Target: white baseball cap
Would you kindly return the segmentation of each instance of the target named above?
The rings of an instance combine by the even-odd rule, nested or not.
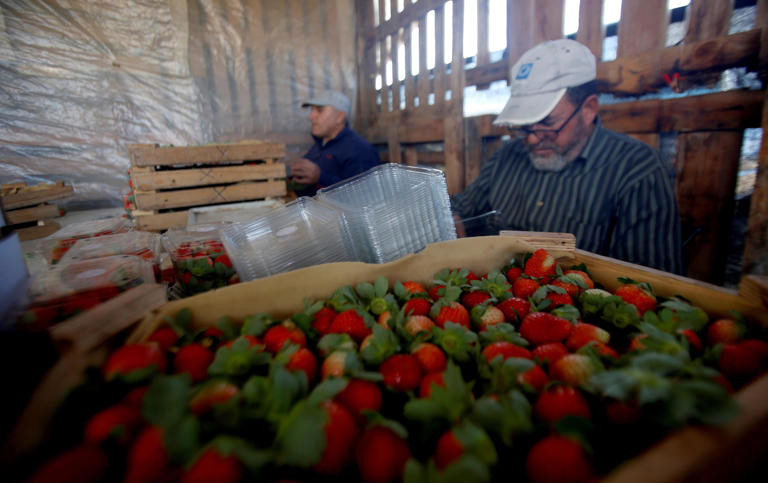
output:
[[[499,116],[493,121],[493,125],[523,125],[535,123],[545,118],[554,108],[563,97],[567,88],[577,86],[596,79],[596,60],[591,51],[581,43],[568,39],[559,39],[541,43],[524,53],[511,70],[511,96]]]
[[[349,115],[350,102],[346,95],[338,91],[332,90],[324,90],[314,97],[306,100],[302,102],[301,107],[305,108],[309,106],[330,106]]]

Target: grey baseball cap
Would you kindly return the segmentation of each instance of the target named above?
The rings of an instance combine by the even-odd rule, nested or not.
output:
[[[350,102],[346,95],[338,91],[332,90],[326,90],[319,93],[315,96],[302,102],[301,107],[316,106],[330,106],[337,110],[344,112],[349,116]]]

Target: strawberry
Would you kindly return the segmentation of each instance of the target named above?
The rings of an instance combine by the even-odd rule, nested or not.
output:
[[[248,340],[249,344],[249,347],[252,347],[265,344],[257,337],[249,334],[245,334],[238,337],[229,341],[222,346],[224,347],[231,348],[237,340],[242,338]]]
[[[131,390],[122,398],[121,402],[128,405],[141,409],[143,402],[144,397],[149,387],[148,385],[144,385],[135,388]]]
[[[437,441],[433,458],[436,468],[441,471],[445,469],[464,455],[469,454],[475,457],[483,464],[490,465],[496,462],[497,456],[494,445],[487,433],[483,429],[466,422],[444,432]]]
[[[196,415],[201,415],[206,413],[211,410],[214,406],[226,402],[239,393],[239,387],[225,380],[212,380],[207,382],[202,386],[198,390],[192,398],[189,403],[190,410]]]
[[[461,296],[461,302],[469,311],[474,307],[479,305],[492,297],[487,292],[476,290],[478,291],[472,291],[464,292]]]
[[[226,267],[228,268],[232,268],[233,266],[229,256],[226,254],[221,254],[215,258],[215,263],[220,263]]]
[[[158,426],[147,426],[137,437],[127,456],[125,483],[141,483],[151,481],[167,481],[172,471],[170,464],[170,458],[164,440],[163,429]]]
[[[499,355],[504,359],[514,357],[528,359],[532,359],[531,352],[525,348],[506,341],[498,341],[492,343],[485,347],[481,353],[488,364]]]
[[[461,457],[464,453],[464,447],[452,430],[448,430],[440,437],[437,443],[434,456],[434,460],[436,465],[439,470],[443,470],[449,465]]]
[[[587,419],[591,419],[591,412],[588,404],[582,393],[577,389],[571,386],[565,385],[553,385],[548,387],[540,393],[533,406],[533,412],[538,419],[545,422],[554,424],[565,416],[579,416]]]
[[[420,315],[424,316],[428,315],[432,305],[428,299],[422,298],[413,298],[405,303],[404,308],[404,314],[409,315]]]
[[[548,253],[545,249],[537,249],[525,263],[523,273],[531,277],[537,278],[541,279],[542,283],[548,283],[555,274],[556,272],[556,261],[553,256]]]
[[[407,441],[404,436],[399,435],[389,427],[381,424],[377,424],[365,429],[356,445],[355,460],[361,478],[364,483],[385,483],[401,481],[406,463],[411,457],[411,452]]]
[[[695,353],[700,354],[703,350],[703,345],[700,338],[696,332],[691,329],[679,329],[677,332],[684,335],[688,341],[689,345]]]
[[[552,342],[539,345],[532,350],[532,354],[535,360],[542,362],[546,362],[550,368],[558,359],[570,353],[563,343],[559,342]]]
[[[317,374],[318,364],[317,360],[313,352],[303,346],[293,353],[285,367],[291,371],[302,371],[305,373],[308,383],[312,384]]]
[[[360,342],[371,333],[371,329],[367,328],[365,321],[362,316],[358,313],[356,309],[348,309],[338,314],[333,320],[329,328],[329,333],[345,333],[351,336],[356,342]]]
[[[105,380],[111,380],[118,377],[126,380],[132,382],[140,380],[150,376],[157,372],[163,373],[166,368],[166,359],[164,353],[158,344],[153,342],[124,345],[111,353],[103,367],[103,372]]]
[[[356,353],[345,350],[335,350],[328,355],[324,360],[321,366],[321,376],[324,380],[329,377],[341,377],[349,371],[361,368],[362,364],[359,357]]]
[[[412,296],[418,294],[426,294],[427,291],[423,284],[413,281],[406,281],[402,283],[406,293]]]
[[[55,456],[39,467],[28,481],[30,483],[95,483],[103,481],[109,466],[109,459],[107,454],[100,446],[84,443],[67,450]]]
[[[363,422],[365,418],[361,411],[368,410],[377,412],[381,410],[382,404],[382,393],[378,384],[366,380],[353,378],[349,380],[345,388],[335,396],[334,400],[344,405],[351,413],[354,417]]]
[[[596,370],[595,364],[587,355],[572,353],[574,354],[568,354],[558,359],[550,368],[550,378],[557,380],[573,386],[579,386],[585,382]]]
[[[594,341],[608,343],[610,339],[610,334],[605,330],[595,325],[581,322],[573,326],[565,342],[566,347],[571,351],[574,352],[588,343]]]
[[[548,290],[544,298],[552,302],[548,310],[554,308],[565,305],[573,305],[573,301],[571,296],[567,293],[561,293],[557,291],[553,290]],[[550,284],[546,287],[552,287]]]
[[[768,344],[764,341],[756,339],[744,339],[738,342],[730,344],[724,344],[718,362],[718,367],[722,373],[734,387],[738,387],[751,380],[764,372],[768,369]]]
[[[181,347],[175,355],[173,361],[173,369],[174,373],[189,373],[193,383],[200,382],[208,377],[208,367],[213,362],[215,355],[211,350],[199,343],[192,343]]]
[[[437,345],[426,342],[415,345],[411,351],[418,361],[422,370],[425,374],[444,371],[447,364],[447,360],[445,354]]]
[[[328,419],[323,428],[326,441],[320,460],[313,468],[316,472],[326,475],[335,475],[340,473],[352,458],[354,446],[358,435],[358,427],[352,414],[342,405],[330,399],[322,403],[323,409],[328,413]]]
[[[521,321],[530,311],[530,303],[528,300],[518,297],[510,297],[497,304],[497,306],[503,313],[507,322],[513,323]]]
[[[597,479],[592,465],[587,457],[583,447],[573,439],[555,434],[551,434],[536,442],[530,449],[526,458],[525,467],[528,478],[531,483],[543,483],[566,482],[574,483],[583,482],[590,482]]]
[[[390,324],[390,320],[392,320],[392,316],[389,310],[386,311],[382,312],[377,318],[377,323],[383,327],[389,329],[391,329]]]
[[[614,399],[612,399],[605,402],[605,413],[608,420],[615,424],[627,425],[636,423],[640,420],[642,413],[640,408],[635,401],[625,401]]]
[[[433,372],[425,374],[420,383],[419,388],[419,397],[424,398],[429,398],[431,393],[433,384],[438,386],[445,387],[445,383],[444,379],[443,372]]]
[[[181,483],[204,483],[215,481],[218,483],[235,483],[240,482],[243,478],[245,471],[244,465],[234,456],[230,455],[226,456],[221,454],[215,447],[207,447],[194,462],[190,468],[182,475]]]
[[[430,333],[435,324],[430,318],[424,315],[411,315],[406,318],[403,326],[408,334],[413,337],[415,337],[421,333]]]
[[[445,285],[436,285],[434,286],[428,290],[428,294],[431,300],[434,301],[438,301],[442,296],[442,291],[445,287]]]
[[[156,342],[163,351],[168,351],[171,347],[175,345],[179,338],[179,336],[175,329],[169,326],[164,326],[156,330],[147,338],[147,342]]]
[[[306,334],[290,320],[286,320],[279,324],[271,326],[263,335],[263,341],[266,347],[266,350],[274,354],[278,353],[283,347],[286,342],[292,342],[302,347],[306,347]]]
[[[535,365],[530,369],[522,373],[518,374],[517,379],[520,384],[527,385],[536,393],[540,393],[548,383],[549,379],[543,369],[539,365]]]
[[[706,330],[707,345],[712,346],[719,344],[726,344],[735,343],[742,339],[744,331],[742,325],[732,319],[726,318],[721,318],[711,323]]]
[[[319,311],[314,314],[312,324],[311,324],[317,331],[321,336],[329,333],[329,329],[332,321],[338,313],[332,308],[327,306],[323,306]]]
[[[504,274],[508,281],[512,284],[522,273],[522,268],[515,263],[507,267],[505,267]]]
[[[638,314],[641,318],[647,310],[654,311],[657,305],[657,301],[655,296],[652,291],[651,287],[646,283],[640,283],[621,278],[620,281],[627,282],[615,289],[614,294],[620,297],[625,303],[633,305],[637,308]]]
[[[551,342],[562,342],[567,338],[573,326],[567,319],[545,312],[534,312],[527,315],[520,324],[520,334],[531,343],[535,345],[539,345]]]
[[[432,306],[431,315],[436,325],[443,329],[446,322],[452,322],[463,326],[468,329],[470,328],[470,316],[466,308],[458,302],[454,301],[446,305],[442,305],[439,301]]]
[[[591,278],[586,272],[579,270],[574,269],[564,270],[563,275],[572,280],[580,287],[580,291],[592,289],[594,288],[594,282]],[[580,280],[583,283],[579,283]]]
[[[104,442],[110,438],[115,438],[120,444],[125,445],[131,440],[136,431],[143,422],[141,411],[138,407],[123,403],[119,403],[97,413],[90,417],[85,427],[83,441],[87,443],[98,445]]]
[[[512,291],[515,297],[526,300],[534,294],[540,287],[540,283],[536,280],[523,275],[515,280],[512,285]]]
[[[383,376],[383,381],[386,387],[396,391],[406,391],[418,388],[422,375],[421,367],[417,358],[410,354],[395,354],[382,363],[378,369]]]
[[[590,343],[595,349],[598,355],[603,356],[610,357],[614,359],[618,359],[619,355],[617,351],[607,344],[603,342],[598,341],[594,341]]]
[[[502,310],[493,305],[477,305],[471,311],[471,318],[475,325],[482,330],[484,330],[489,327],[505,322],[506,318]]]

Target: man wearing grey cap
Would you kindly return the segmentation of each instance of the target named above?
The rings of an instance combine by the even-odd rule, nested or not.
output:
[[[508,126],[514,139],[490,157],[484,164],[478,177],[463,192],[451,197],[454,219],[460,220],[493,210],[500,212],[501,228],[513,230],[574,233],[578,247],[591,252],[674,273],[682,273],[682,250],[679,215],[673,185],[674,171],[650,146],[627,136],[607,130],[599,120],[595,58],[588,48],[573,40],[561,39],[542,43],[524,53],[511,70],[511,97],[493,124]],[[461,235],[462,227],[457,222],[457,229]]]
[[[319,188],[325,187],[360,173],[364,172],[380,163],[380,158],[377,150],[349,127],[347,118],[349,114],[350,102],[343,93],[332,90],[326,90],[314,97],[303,102],[301,107],[311,107],[309,118],[311,122],[314,144],[301,160],[291,162],[291,175],[293,182],[303,186],[295,188],[296,194],[300,196],[313,196]]]

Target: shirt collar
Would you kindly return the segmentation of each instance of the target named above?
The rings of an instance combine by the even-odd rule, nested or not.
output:
[[[352,131],[347,120],[343,129],[332,139],[323,145],[322,138],[312,135],[312,137],[316,144],[323,146],[327,146],[338,141],[339,140],[349,135]]]

